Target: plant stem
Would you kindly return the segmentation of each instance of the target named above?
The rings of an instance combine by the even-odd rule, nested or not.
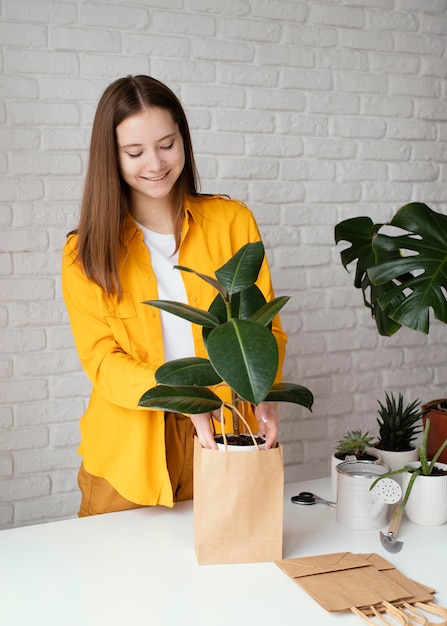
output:
[[[233,433],[237,438],[240,434],[241,430],[241,426],[239,417],[236,412],[235,408],[232,408]],[[232,391],[232,400],[231,404],[235,407],[237,406],[238,400],[238,399],[234,390],[230,390]]]

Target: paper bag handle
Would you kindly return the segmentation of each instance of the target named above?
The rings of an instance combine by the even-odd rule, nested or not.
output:
[[[366,622],[370,624],[377,624],[376,618],[382,624],[389,626],[395,625],[396,621],[404,626],[410,626],[410,624],[417,623],[423,626],[447,626],[447,620],[433,622],[429,621],[422,611],[432,613],[447,619],[447,608],[435,604],[431,602],[424,603],[416,602],[413,604],[403,603],[401,607],[397,607],[387,601],[383,601],[382,604],[387,614],[394,619],[393,623],[389,622],[385,617],[375,606],[371,606],[370,608],[374,615],[370,617],[356,607],[350,607],[352,612]]]
[[[447,626],[447,608],[436,604],[432,602],[428,602],[424,603],[417,602],[413,605],[423,610],[437,615],[441,617],[446,618],[443,622],[436,622],[437,626]]]

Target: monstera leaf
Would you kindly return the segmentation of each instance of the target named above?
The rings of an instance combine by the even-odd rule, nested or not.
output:
[[[351,243],[351,247],[341,252],[341,259],[345,268],[357,258],[357,265],[354,284],[363,291],[365,305],[370,308],[380,334],[391,335],[403,325],[425,333],[429,332],[430,308],[439,321],[447,322],[447,217],[434,211],[422,203],[409,203],[398,210],[389,224],[375,224],[367,217],[352,218],[338,224],[335,229],[335,242],[345,240]],[[392,226],[400,229],[392,235],[385,232],[385,226]]]
[[[447,216],[435,212],[423,203],[411,203],[402,207],[395,215],[389,224],[408,232],[394,237],[378,234],[374,241],[374,248],[383,258],[386,254],[395,255],[400,252],[400,257],[379,264],[369,269],[368,273],[372,281],[379,286],[393,282],[395,287],[378,297],[381,308],[391,307],[390,315],[397,323],[425,333],[429,333],[430,315],[430,308],[438,320],[447,323],[447,302],[446,298],[447,280]]]
[[[375,321],[380,335],[390,336],[399,330],[400,326],[391,316],[393,306],[399,304],[403,299],[403,295],[393,296],[392,302],[383,307],[380,303],[380,298],[394,289],[395,283],[391,280],[379,285],[372,282],[369,273],[369,269],[384,260],[390,258],[391,254],[376,251],[372,243],[383,224],[376,224],[368,217],[355,217],[339,223],[335,228],[335,242],[348,241],[352,245],[340,253],[343,266],[348,270],[349,265],[357,260],[354,281],[354,286],[362,290],[364,305],[371,309],[371,314]],[[400,258],[400,251],[391,253],[394,257]]]

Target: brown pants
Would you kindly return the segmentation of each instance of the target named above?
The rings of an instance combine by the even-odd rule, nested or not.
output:
[[[174,496],[174,502],[192,499],[193,495],[193,439],[195,432],[194,426],[189,418],[180,414],[165,412],[165,423],[166,459]],[[81,464],[78,476],[78,482],[81,492],[81,505],[78,513],[79,517],[138,508],[142,506],[129,501],[118,493],[107,480],[89,474]]]

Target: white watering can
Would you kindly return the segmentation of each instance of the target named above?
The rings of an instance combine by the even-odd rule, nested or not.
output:
[[[344,462],[337,466],[337,501],[336,516],[337,522],[346,527],[356,529],[378,529],[387,526],[389,505],[397,503],[401,499],[402,490],[398,482],[390,478],[383,479],[371,490],[371,486],[378,477],[390,471],[386,464],[358,460]]]

